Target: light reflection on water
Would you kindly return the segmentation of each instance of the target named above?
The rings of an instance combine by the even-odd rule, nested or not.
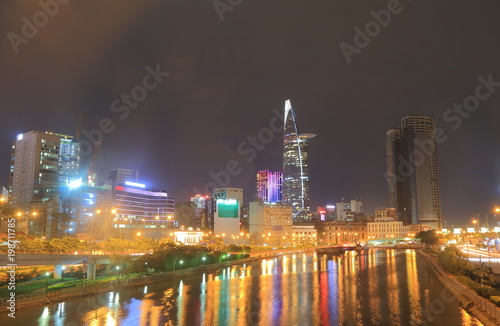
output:
[[[153,284],[133,289],[125,289],[92,297],[55,304],[50,306],[19,311],[13,324],[11,319],[8,325],[96,325],[291,325],[421,325],[426,322],[430,325],[481,325],[476,320],[461,309],[456,301],[444,304],[444,311],[433,311],[431,302],[442,297],[443,289],[427,266],[413,250],[372,250],[364,253],[348,252],[341,256],[306,254],[289,255],[222,269],[213,272],[185,277],[181,280]]]

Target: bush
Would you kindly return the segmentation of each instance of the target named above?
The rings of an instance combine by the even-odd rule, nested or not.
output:
[[[441,251],[437,248],[433,246],[427,245],[426,245],[423,250],[423,251],[431,256],[435,257],[439,256],[438,255]]]
[[[441,264],[448,273],[460,273],[464,271],[469,263],[465,260],[461,259],[460,252],[456,248],[452,247],[447,247],[437,255],[439,263]]]
[[[469,287],[474,290],[477,294],[485,298],[490,299],[490,296],[500,296],[500,290],[494,288],[490,286],[483,284],[481,284],[468,278],[468,277],[463,275],[459,275],[455,277],[459,282]]]

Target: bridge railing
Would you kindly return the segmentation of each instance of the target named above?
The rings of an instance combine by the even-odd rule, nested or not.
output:
[[[480,309],[488,314],[493,318],[498,321],[500,320],[500,309],[493,303],[489,300],[482,297],[477,294],[474,290],[470,289],[453,278],[443,271],[441,267],[425,253],[420,252],[426,259],[430,264],[435,272],[439,274],[441,280],[443,280],[451,288],[464,296]]]

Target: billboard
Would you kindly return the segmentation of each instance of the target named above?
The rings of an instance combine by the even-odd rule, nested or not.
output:
[[[218,217],[221,218],[238,218],[239,216],[239,208],[238,201],[234,199],[217,199],[217,207]]]

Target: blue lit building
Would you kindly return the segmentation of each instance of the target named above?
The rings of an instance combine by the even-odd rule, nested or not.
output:
[[[274,203],[282,201],[282,191],[283,171],[277,171],[261,170],[257,172],[257,197],[264,202],[270,202]]]
[[[93,241],[103,240],[110,237],[112,225],[110,222],[112,212],[111,192],[109,188],[105,186],[96,186],[84,184],[79,180],[62,187],[59,202],[59,213],[51,215],[51,223],[52,227],[51,236],[59,238],[66,236],[75,237],[80,240]]]

